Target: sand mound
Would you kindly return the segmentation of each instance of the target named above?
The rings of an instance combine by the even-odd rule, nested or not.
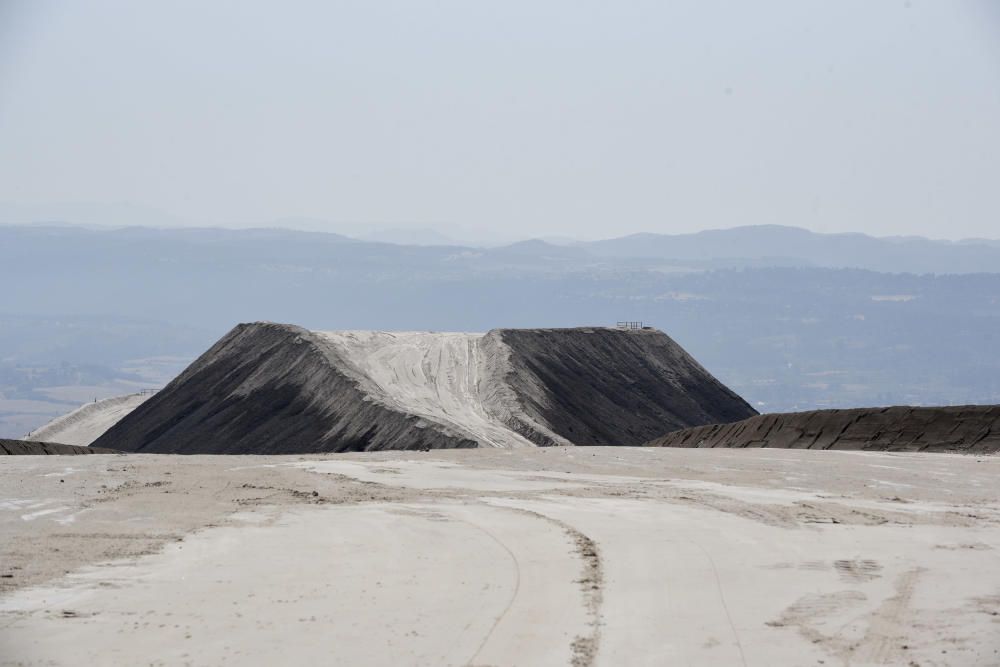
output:
[[[492,413],[490,400],[484,400],[479,389],[490,385],[494,376],[487,362],[490,356],[482,342],[484,338],[482,334],[453,333],[351,331],[341,332],[318,332],[320,336],[333,345],[349,365],[348,371],[368,395],[388,408],[420,417],[441,425],[483,445],[502,447],[533,446],[532,442],[513,431]]]
[[[1000,406],[899,407],[809,411],[796,413],[759,415],[742,421],[698,427],[673,432],[646,443],[651,446],[684,447],[758,447],[890,451],[919,451],[984,453],[1000,451]]]
[[[290,325],[256,323],[237,326],[171,383],[102,436],[96,443],[121,450],[169,453],[256,453],[263,454],[398,449],[556,445],[641,444],[669,427],[678,428],[748,417],[756,413],[747,403],[716,380],[671,339],[658,330],[626,331],[598,328],[516,330],[502,329],[483,334],[407,332],[314,332]]]
[[[58,443],[20,440],[0,439],[0,455],[66,455],[116,453],[115,451],[103,448],[94,448]]]
[[[115,424],[150,397],[150,393],[138,393],[109,398],[86,404],[69,413],[56,418],[30,434],[31,439],[39,441],[64,443],[71,445],[88,446]]]

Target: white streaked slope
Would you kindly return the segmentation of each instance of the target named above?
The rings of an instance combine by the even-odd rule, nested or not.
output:
[[[451,426],[484,445],[498,447],[534,447],[533,443],[514,432],[485,408],[481,388],[486,379],[485,362],[481,344],[484,334],[465,333],[351,331],[317,332],[337,348],[341,353],[373,386],[369,387],[378,399],[386,404],[435,422]]]
[[[62,416],[58,417],[31,433],[29,439],[41,441],[83,446],[88,446],[120,420],[153,395],[152,393],[138,393],[109,398],[86,404]]]

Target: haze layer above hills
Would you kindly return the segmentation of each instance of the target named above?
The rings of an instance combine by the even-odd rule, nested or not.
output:
[[[18,437],[86,401],[161,386],[239,321],[295,321],[314,331],[351,329],[485,331],[495,328],[556,327],[611,324],[622,319],[642,320],[665,331],[719,378],[763,412],[897,404],[1000,403],[1000,273],[960,273],[1000,268],[1000,248],[994,244],[819,235],[787,228],[748,228],[675,237],[637,237],[568,246],[532,240],[498,248],[399,245],[356,241],[339,235],[279,230],[156,229],[91,230],[72,227],[0,226],[0,279],[7,286],[0,310],[0,436]],[[905,268],[919,272],[954,271],[951,275],[890,273]]]

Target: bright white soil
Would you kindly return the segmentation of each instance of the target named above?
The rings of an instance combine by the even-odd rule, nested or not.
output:
[[[109,398],[86,404],[52,421],[31,433],[27,439],[73,445],[88,446],[150,397],[152,393],[136,394]]]
[[[11,457],[0,466],[0,573],[13,577],[0,580],[0,664],[89,664],[555,665],[586,667],[629,665],[997,665],[1000,656],[1000,457],[777,450],[684,450],[605,448],[531,448],[281,457],[157,456]],[[115,561],[95,550],[85,564],[70,565],[75,555],[95,543],[119,550]],[[163,541],[159,549],[130,558],[139,538]],[[1,591],[33,573],[51,575],[39,584]]]
[[[0,615],[9,610],[36,611],[35,621],[0,631],[7,648],[1,660],[99,665],[178,664],[218,665],[222,664],[427,665],[569,665],[573,638],[587,632],[587,618],[575,579],[580,573],[566,536],[543,521],[501,508],[444,504],[433,507],[396,505],[343,506],[288,513],[276,521],[219,529],[192,537],[138,563],[88,569],[71,577],[71,588],[41,588],[0,603]],[[64,609],[81,610],[80,623],[65,625]]]
[[[526,447],[534,445],[488,414],[482,402],[484,375],[481,342],[483,334],[467,333],[349,331],[316,332],[332,343],[357,370],[373,382],[380,400],[403,411],[455,428],[469,438],[493,447]]]

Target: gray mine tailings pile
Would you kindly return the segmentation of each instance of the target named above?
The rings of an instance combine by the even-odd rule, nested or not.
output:
[[[269,454],[397,449],[574,445],[637,445],[672,429],[743,419],[757,413],[743,400],[713,377],[668,336],[656,330],[625,331],[603,328],[494,330],[485,334],[354,331],[316,332],[289,325],[255,323],[238,325],[167,386],[106,432],[94,444],[119,450],[164,453],[224,453]]]
[[[963,452],[980,454],[1000,451],[1000,406],[901,407],[822,410],[795,413],[759,415],[739,422],[697,427],[673,432],[646,443],[651,446],[684,447],[756,447],[896,451]]]

